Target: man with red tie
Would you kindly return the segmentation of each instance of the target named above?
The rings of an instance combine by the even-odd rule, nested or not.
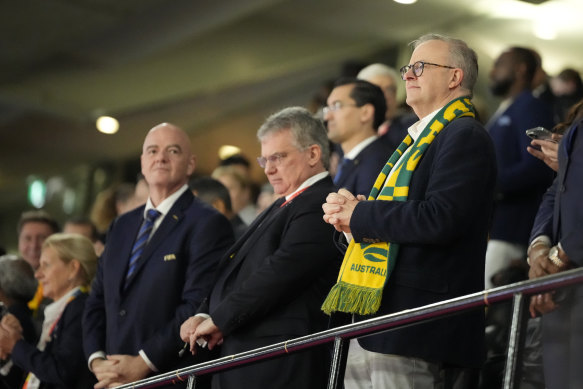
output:
[[[321,204],[334,185],[327,171],[329,156],[328,140],[322,123],[303,108],[288,108],[269,117],[258,131],[262,155],[258,160],[279,199],[255,219],[247,231],[228,251],[219,266],[219,275],[202,313],[187,320],[181,327],[181,338],[190,344],[194,353],[196,340],[207,340],[209,349],[222,342],[221,356],[230,355],[323,330],[327,328],[327,318],[319,309],[328,288],[332,285],[340,264],[340,256],[332,241],[333,229],[322,220]],[[213,377],[213,388],[276,388],[325,388],[330,357],[325,346],[223,372]]]

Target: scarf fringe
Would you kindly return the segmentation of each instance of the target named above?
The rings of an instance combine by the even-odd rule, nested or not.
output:
[[[321,308],[322,311],[329,315],[334,311],[339,311],[362,315],[367,315],[375,313],[380,307],[382,296],[382,289],[359,286],[340,281],[332,287]]]

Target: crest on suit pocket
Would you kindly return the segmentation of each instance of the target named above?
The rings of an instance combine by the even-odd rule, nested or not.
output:
[[[164,255],[163,259],[165,262],[168,261],[176,260],[176,258],[175,254],[166,254],[168,255]]]

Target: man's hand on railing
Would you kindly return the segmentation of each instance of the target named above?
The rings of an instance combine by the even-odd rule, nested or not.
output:
[[[206,317],[197,315],[189,318],[181,325],[180,330],[180,336],[183,341],[190,344],[190,350],[193,356],[196,354],[196,341],[195,332],[201,323],[206,320]]]
[[[151,371],[141,356],[123,355],[109,355],[106,360],[95,360],[92,364],[92,368],[99,382],[93,387],[96,389],[111,388],[142,379],[148,376]]]
[[[550,248],[545,245],[538,245],[531,250],[529,255],[530,263],[529,278],[533,279],[560,272],[569,269],[569,259],[566,253],[558,246],[558,250],[559,260],[565,265],[557,266],[549,257]],[[556,309],[558,305],[554,299],[555,292],[550,292],[531,296],[529,311],[533,318],[539,315],[543,315]]]
[[[223,335],[220,329],[213,322],[212,318],[208,318],[201,323],[197,328],[193,336],[191,336],[191,348],[193,347],[193,343],[192,339],[196,339],[203,338],[207,343],[209,350],[212,350],[218,343],[218,345],[222,344],[223,340]]]

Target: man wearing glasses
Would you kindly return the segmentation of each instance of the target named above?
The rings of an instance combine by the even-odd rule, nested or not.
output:
[[[406,85],[407,101],[420,119],[407,130],[409,134],[380,173],[368,199],[357,197],[345,190],[330,194],[323,206],[325,220],[347,236],[349,246],[342,265],[338,283],[334,286],[323,304],[324,312],[342,311],[354,314],[355,321],[402,311],[483,290],[484,260],[496,173],[495,157],[492,144],[482,125],[476,119],[470,99],[478,70],[476,54],[464,41],[430,33],[414,41],[410,64],[401,68],[401,75]],[[479,309],[474,311],[351,341],[345,378],[345,388],[431,388],[476,387],[479,368],[484,358],[484,311]]]
[[[338,188],[345,188],[352,193],[368,195],[378,172],[384,165],[390,155],[390,147],[378,138],[376,129],[385,121],[386,103],[383,92],[379,87],[367,81],[351,78],[344,78],[337,81],[328,98],[327,105],[323,111],[328,129],[328,137],[331,141],[340,145],[344,154],[334,178],[334,182]]]
[[[222,341],[221,357],[280,342],[326,329],[329,320],[320,310],[321,302],[334,282],[340,263],[340,254],[333,244],[333,228],[322,220],[321,204],[334,185],[327,171],[329,156],[329,144],[323,124],[303,108],[287,108],[269,117],[258,131],[262,155],[258,160],[279,199],[256,218],[247,231],[228,251],[219,266],[219,275],[209,297],[198,313],[208,313],[206,320],[201,314],[191,317],[181,326],[181,337],[195,352],[195,343],[207,342],[210,349]],[[220,373],[213,378],[213,388],[325,388],[329,369],[330,356],[325,346],[258,363]]]

